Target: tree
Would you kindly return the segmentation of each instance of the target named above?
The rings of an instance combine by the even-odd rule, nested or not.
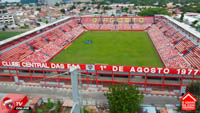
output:
[[[85,5],[84,7],[80,9],[80,12],[85,11],[87,7]]]
[[[76,7],[77,6],[73,5],[67,10],[70,11],[74,9],[76,9]]]
[[[5,7],[6,6],[0,5],[0,9],[4,9]]]
[[[41,11],[41,8],[38,8],[35,10],[40,11]]]
[[[84,108],[83,113],[89,113],[89,111],[85,109]]]
[[[103,6],[104,10],[108,10],[112,9],[112,8],[108,6],[104,6],[104,8]]]
[[[47,20],[44,22],[47,24],[50,22]]]
[[[80,2],[76,2],[78,5],[82,3]]]
[[[6,29],[4,28],[2,28],[2,31],[6,31]]]
[[[107,97],[109,105],[110,111],[110,113],[135,113],[140,109],[140,105],[143,99],[143,94],[140,94],[136,87],[134,86],[132,86],[125,84],[124,85],[109,87],[109,90],[110,92],[103,94]]]
[[[45,105],[45,106],[47,110],[51,109],[54,105],[50,100],[50,98],[48,98],[48,101]]]
[[[180,10],[183,12],[193,12],[200,13],[200,3],[196,2],[198,3],[188,5],[184,5],[184,7],[180,7]]]
[[[156,14],[169,15],[168,11],[166,9],[162,8],[147,8],[149,9],[145,9],[138,13],[139,16],[154,16]]]
[[[42,19],[40,18],[37,20],[40,22],[42,22]]]
[[[180,20],[182,22],[183,22],[184,16],[184,11],[181,15]]]
[[[58,3],[58,2],[54,5],[58,7],[61,5]]]
[[[37,108],[36,113],[43,113],[43,110],[42,109],[38,109]]]
[[[128,8],[126,7],[121,7],[121,12],[128,12]]]
[[[32,110],[27,110],[25,111],[23,112],[25,113],[32,113]]]
[[[194,27],[195,27],[198,22],[198,20],[196,20],[192,22],[191,26]]]
[[[8,11],[7,10],[3,10],[3,13],[7,13]]]
[[[101,4],[98,4],[96,8],[99,9],[101,8]]]
[[[65,12],[65,9],[61,9],[60,12],[64,14],[65,14],[66,10]]]
[[[176,11],[172,11],[172,14],[176,14]]]
[[[190,92],[192,94],[198,99],[200,96],[200,81],[198,81],[194,82],[194,83],[189,85],[186,89],[186,92]]]
[[[57,101],[56,104],[56,108],[54,112],[54,113],[58,113],[60,109],[61,105],[60,101]]]
[[[20,6],[20,3],[17,3],[16,6]]]

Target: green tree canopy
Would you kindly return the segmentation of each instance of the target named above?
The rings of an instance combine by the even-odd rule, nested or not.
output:
[[[181,15],[180,20],[182,22],[183,22],[184,16],[184,11]]]
[[[128,12],[128,8],[126,7],[121,7],[121,12]]]
[[[184,7],[180,7],[181,11],[184,12],[195,12],[200,13],[200,2],[196,2],[195,4],[188,5],[184,5]]]
[[[60,12],[64,14],[65,14],[66,10],[65,12],[65,9],[61,9]]]
[[[61,5],[58,3],[58,2],[54,5],[58,7]]]
[[[25,111],[23,112],[25,113],[32,113],[32,110],[27,110]]]
[[[143,94],[140,94],[136,87],[134,87],[126,84],[124,85],[109,87],[110,92],[109,93],[105,93],[105,95],[107,98],[109,103],[110,113],[135,113],[140,109],[140,105],[143,100]]]
[[[36,8],[37,11],[41,11],[41,8]]]
[[[97,2],[99,1],[92,0],[92,3],[95,4],[100,4],[98,3],[102,4],[115,3],[124,3],[122,4],[129,3],[137,5],[135,6],[140,5],[140,6],[143,5],[154,5],[156,2],[158,5],[159,6],[166,6],[167,3],[171,3],[172,2],[174,4],[179,4],[177,3],[184,4],[192,3],[196,3],[200,2],[199,0],[104,0],[101,2]]]
[[[186,89],[186,92],[189,92],[193,94],[196,98],[200,97],[200,81],[196,81],[198,82],[194,82],[194,83],[189,85]]]
[[[50,22],[47,20],[44,22],[47,24]]]
[[[139,16],[154,16],[156,14],[169,15],[168,11],[166,9],[160,8],[147,8],[149,9],[145,9],[138,13]]]
[[[80,12],[85,11],[87,7],[85,5],[84,7],[80,9]]]
[[[198,20],[196,20],[192,22],[191,26],[194,27],[195,27],[198,22]]]
[[[112,9],[112,8],[108,6],[104,6],[104,8],[103,6],[104,10],[108,10]]]
[[[37,108],[36,113],[43,113],[43,110],[42,109],[38,109]]]
[[[76,7],[77,6],[73,5],[67,10],[70,11],[74,9],[76,9]]]
[[[50,100],[50,98],[48,98],[48,102],[44,104],[46,105],[45,106],[47,110],[51,109],[54,105]]]
[[[60,101],[57,101],[56,104],[56,110],[55,108],[54,113],[59,113],[60,107],[61,109],[61,105]]]

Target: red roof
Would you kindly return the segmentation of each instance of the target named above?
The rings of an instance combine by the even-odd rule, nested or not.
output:
[[[196,101],[194,102],[198,101],[192,94],[188,92],[188,93],[183,96],[179,101]]]

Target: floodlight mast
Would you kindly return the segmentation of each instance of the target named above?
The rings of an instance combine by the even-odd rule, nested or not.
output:
[[[71,111],[73,113],[80,113],[82,111],[81,108],[81,99],[79,94],[78,85],[78,73],[79,75],[77,67],[73,66],[71,66],[69,71],[71,72],[71,77],[72,89],[73,103],[74,101],[73,107]]]

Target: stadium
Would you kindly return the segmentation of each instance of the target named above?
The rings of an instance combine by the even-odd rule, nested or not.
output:
[[[158,15],[151,17],[142,17],[138,16],[132,17],[124,16],[126,17],[67,17],[60,20],[7,39],[0,43],[0,80],[16,82],[19,84],[58,87],[71,88],[71,79],[69,73],[70,66],[76,66],[81,72],[82,77],[80,79],[85,88],[93,87],[99,90],[105,90],[107,86],[127,83],[127,84],[137,85],[140,91],[146,93],[150,93],[158,91],[169,92],[173,95],[179,95],[183,93],[188,85],[199,79],[200,59],[200,49],[198,44],[200,37],[198,33],[187,26],[168,16]]]

